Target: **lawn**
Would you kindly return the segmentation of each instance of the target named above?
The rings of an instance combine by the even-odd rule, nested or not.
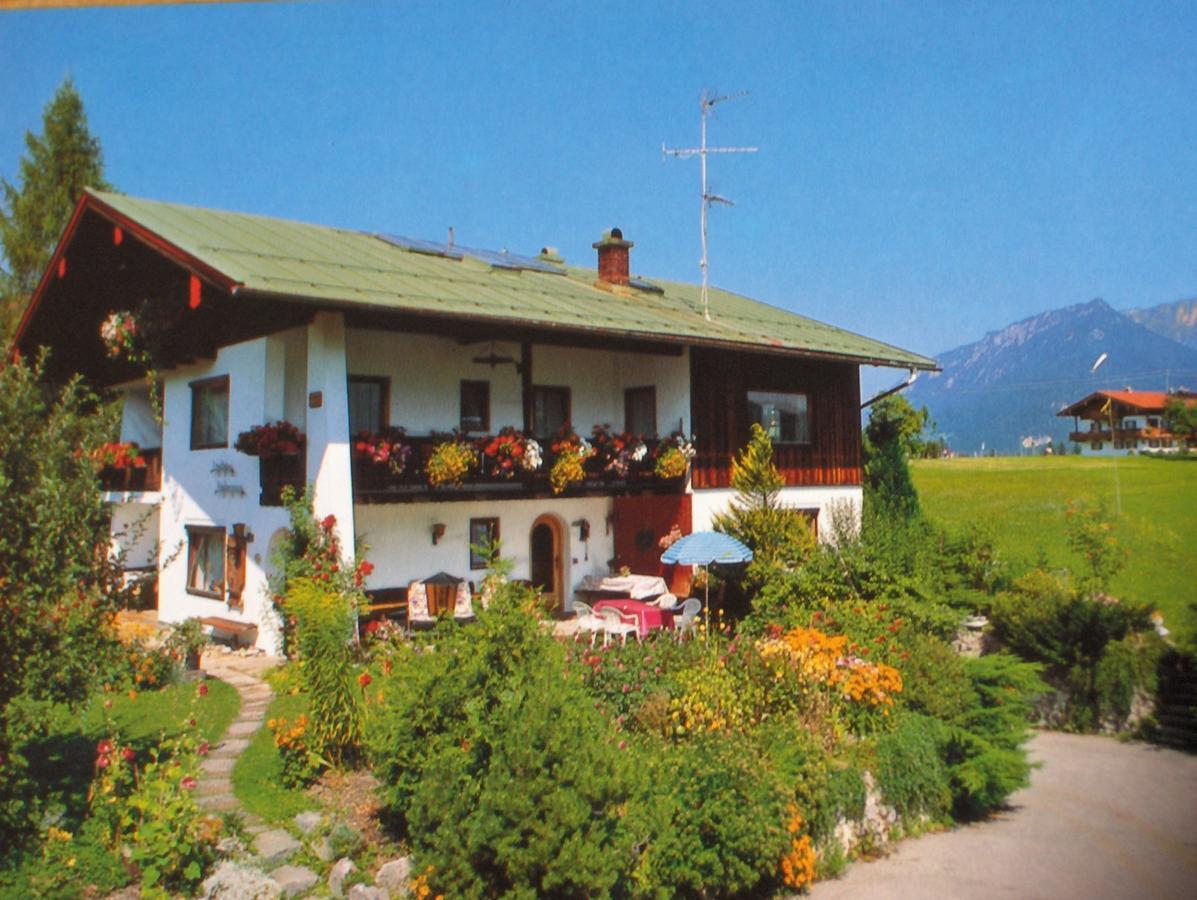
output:
[[[197,688],[194,684],[175,684],[160,690],[126,694],[94,694],[81,716],[60,705],[47,712],[48,734],[22,751],[31,764],[31,774],[41,786],[47,800],[46,821],[75,834],[79,860],[77,880],[62,888],[64,897],[78,895],[90,883],[109,891],[124,884],[127,876],[123,868],[99,844],[98,837],[82,825],[87,809],[87,792],[92,778],[97,742],[111,734],[106,721],[110,719],[121,738],[144,756],[149,747],[157,743],[163,732],[176,734],[193,711],[199,732],[207,741],[216,742],[236,716],[241,704],[236,690],[225,682],[209,680],[207,697],[196,700]],[[40,875],[40,853],[36,851],[23,857],[0,856],[0,896],[34,896],[41,892],[32,889],[30,880]],[[105,699],[112,699],[111,709],[104,708]]]
[[[992,533],[1002,554],[1014,564],[1033,563],[1044,557],[1052,566],[1074,567],[1079,561],[1068,548],[1064,527],[1068,500],[1103,503],[1116,521],[1119,541],[1131,552],[1127,566],[1114,580],[1111,592],[1118,596],[1142,601],[1163,612],[1168,627],[1182,634],[1197,635],[1197,480],[1197,460],[1138,457],[1100,459],[1067,456],[1061,457],[966,458],[914,462],[913,475],[924,511],[934,521],[953,527],[976,521]]]

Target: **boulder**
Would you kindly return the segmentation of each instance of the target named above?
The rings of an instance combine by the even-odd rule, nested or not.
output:
[[[305,867],[285,865],[271,872],[271,877],[278,886],[284,896],[289,897],[298,896],[305,893],[315,886],[319,879],[316,873]]]
[[[301,848],[301,844],[285,830],[275,829],[258,834],[254,842],[254,851],[261,859],[266,868],[272,868],[282,864]]]
[[[411,866],[409,857],[401,857],[385,863],[380,867],[375,877],[376,883],[387,890],[392,896],[403,897],[408,894],[411,878],[410,870]]]
[[[297,814],[294,818],[294,822],[301,834],[305,836],[309,835],[322,824],[323,820],[321,813],[313,811],[307,811]]]
[[[333,897],[340,898],[344,897],[344,881],[350,874],[356,870],[356,866],[350,858],[344,857],[337,862],[331,869],[328,879],[329,889]]]
[[[274,900],[280,896],[281,891],[279,885],[262,871],[252,867],[225,860],[219,864],[212,874],[203,882],[198,896],[204,900]]]
[[[347,900],[390,900],[390,896],[385,888],[360,884],[355,884],[349,890],[347,894]]]

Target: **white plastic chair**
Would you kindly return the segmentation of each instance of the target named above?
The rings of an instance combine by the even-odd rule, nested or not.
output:
[[[676,608],[679,599],[673,593],[666,593],[659,596],[655,602],[656,607],[665,610],[671,610]]]
[[[625,614],[615,607],[607,606],[597,612],[602,620],[602,627],[604,634],[604,646],[608,646],[612,635],[618,635],[621,639],[622,644],[626,646],[626,638],[629,633],[634,634],[638,642],[640,638],[639,624],[635,616]]]
[[[577,623],[577,633],[590,632],[590,645],[593,646],[598,633],[603,631],[603,621],[589,604],[574,600],[573,609]]]
[[[454,609],[454,618],[459,621],[468,621],[474,619],[474,613],[472,605],[472,596],[467,582],[462,580],[457,586]]]
[[[409,632],[413,625],[430,626],[434,623],[434,619],[429,613],[428,599],[426,586],[420,581],[414,581],[409,585],[408,594],[407,627]]]
[[[683,603],[680,615],[675,615],[674,620],[675,633],[680,642],[687,633],[692,633],[696,627],[698,613],[702,611],[702,601],[696,598],[689,598]]]

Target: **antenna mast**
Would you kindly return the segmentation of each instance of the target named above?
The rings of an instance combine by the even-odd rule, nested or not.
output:
[[[747,95],[747,91],[716,97],[709,90],[704,90],[700,98],[701,120],[701,140],[699,148],[668,148],[662,143],[662,155],[683,158],[700,157],[701,185],[701,205],[700,224],[702,253],[700,261],[701,277],[701,293],[704,319],[710,320],[708,288],[708,211],[711,205],[716,202],[731,206],[733,202],[728,198],[710,193],[707,178],[707,155],[713,153],[756,153],[759,147],[707,147],[707,118],[716,104]]]

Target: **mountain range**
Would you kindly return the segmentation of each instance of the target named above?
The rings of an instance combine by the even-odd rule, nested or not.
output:
[[[920,378],[905,394],[914,407],[927,406],[937,432],[955,452],[969,454],[984,452],[1013,453],[1022,451],[1028,442],[1040,447],[1049,436],[1060,451],[1074,422],[1055,416],[1059,409],[1099,389],[1162,390],[1181,387],[1197,389],[1197,300],[1185,300],[1142,309],[1117,311],[1102,299],[1048,311],[987,334],[980,340],[937,355],[944,371]],[[1104,353],[1105,359],[1093,369]]]

